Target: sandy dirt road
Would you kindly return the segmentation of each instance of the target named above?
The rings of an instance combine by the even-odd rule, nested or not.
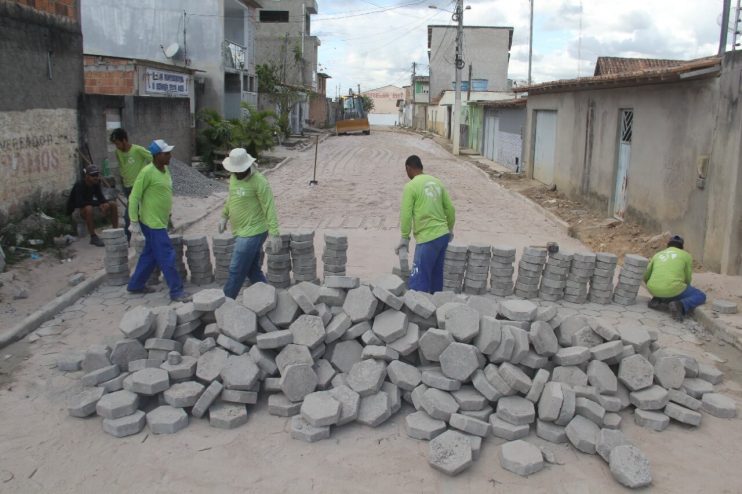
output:
[[[289,420],[268,415],[264,399],[249,411],[248,424],[230,432],[209,427],[206,420],[194,420],[188,428],[173,436],[155,436],[145,432],[119,440],[101,432],[100,418],[74,419],[66,415],[66,398],[80,389],[79,373],[62,373],[52,368],[59,353],[121,338],[116,325],[124,311],[139,304],[158,306],[168,302],[163,292],[144,297],[127,295],[120,288],[102,287],[45,325],[48,335],[29,346],[29,356],[0,388],[0,492],[141,492],[164,493],[217,492],[221,493],[268,492],[418,492],[422,493],[475,492],[583,493],[623,492],[600,457],[580,454],[569,446],[549,444],[531,435],[528,440],[551,449],[560,462],[525,480],[499,467],[499,446],[504,441],[491,437],[485,439],[480,460],[457,478],[448,478],[427,466],[427,443],[406,437],[403,417],[413,409],[408,405],[377,430],[354,424],[332,432],[332,438],[312,445],[290,439]],[[314,154],[308,151],[268,176],[276,195],[282,229],[317,228],[316,248],[321,251],[321,232],[328,228],[346,230],[350,240],[349,273],[366,278],[390,270],[394,260],[393,248],[399,236],[397,213],[404,176],[403,162],[408,154],[420,154],[428,172],[440,177],[447,184],[457,209],[456,237],[461,242],[507,243],[518,247],[555,240],[572,250],[581,246],[524,202],[491,182],[474,166],[455,160],[432,141],[403,133],[373,132],[371,136],[332,137],[320,147],[319,187],[309,188]],[[700,428],[693,430],[673,424],[661,434],[634,426],[632,413],[623,413],[623,432],[650,457],[655,481],[652,492],[741,492],[742,420],[719,420],[706,415]],[[708,342],[691,324],[675,324],[666,315],[648,310],[645,304],[630,307],[562,304],[561,313],[600,316],[610,323],[643,325],[659,330],[661,344],[680,348],[726,371],[727,379],[716,388],[742,401],[742,375],[739,369],[740,353]],[[215,233],[218,211],[192,227],[189,233]]]

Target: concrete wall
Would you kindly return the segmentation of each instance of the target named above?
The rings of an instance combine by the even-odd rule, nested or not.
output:
[[[390,85],[362,92],[362,95],[370,97],[374,102],[374,109],[368,113],[389,114],[398,113],[397,101],[401,99],[405,100],[405,94],[404,89],[397,86]]]
[[[306,87],[318,88],[316,79],[319,39],[311,36],[304,38],[304,54],[299,61],[295,57],[295,50],[301,51],[301,36],[264,35],[259,33],[256,38],[256,64],[267,64],[279,67],[285,66],[285,82],[290,85]]]
[[[507,77],[509,61],[509,49],[511,28],[489,27],[472,27],[464,26],[463,57],[466,65],[462,72],[462,80],[468,80],[468,66],[472,64],[472,79],[488,79],[487,91],[504,91],[508,89]],[[440,95],[441,91],[454,89],[455,73],[453,62],[455,58],[456,38],[456,26],[433,26],[432,31],[429,58],[430,62],[430,97],[434,98]]]
[[[447,137],[448,127],[448,107],[433,105],[429,105],[427,108],[427,130],[441,136]]]
[[[0,82],[0,224],[27,214],[38,206],[46,210],[63,200],[63,191],[74,182],[80,167],[75,151],[79,143],[78,118],[78,100],[83,88],[83,69],[82,42],[76,2],[39,2],[39,10],[8,2],[0,2],[0,66],[3,72]]]
[[[533,176],[533,116],[535,110],[557,110],[557,127],[555,161],[555,184],[560,191],[604,209],[607,216],[611,216],[615,186],[620,110],[634,109],[633,134],[628,174],[626,218],[637,221],[656,231],[670,230],[685,236],[687,249],[700,259],[704,251],[707,211],[708,191],[696,188],[698,157],[711,154],[718,87],[718,78],[705,80],[627,88],[529,95],[525,151],[526,171]],[[593,114],[591,127],[587,126],[589,108]]]
[[[311,93],[309,100],[309,121],[312,126],[322,128],[327,127],[329,123],[330,113],[330,106],[328,100],[324,94],[315,93]]]

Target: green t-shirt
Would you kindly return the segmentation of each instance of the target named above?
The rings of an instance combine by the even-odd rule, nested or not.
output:
[[[237,237],[249,237],[258,235],[268,231],[272,235],[280,235],[279,228],[272,190],[266,178],[260,172],[254,171],[246,180],[238,180],[233,173],[230,179],[228,199],[223,210],[222,216],[230,220],[233,235]]]
[[[142,146],[132,144],[128,152],[123,152],[117,149],[115,153],[119,164],[119,170],[122,180],[123,186],[128,188],[132,187],[139,173],[147,164],[152,163],[153,158],[150,152]]]
[[[655,254],[648,265],[644,275],[644,280],[650,293],[655,297],[664,298],[670,298],[681,294],[691,282],[692,274],[692,257],[687,251],[673,247],[668,248]]]
[[[425,174],[420,174],[408,182],[404,187],[401,208],[400,218],[401,236],[408,239],[412,230],[415,240],[418,244],[431,241],[451,232],[455,223],[455,209],[445,188],[439,179]]]
[[[138,221],[153,229],[160,229],[167,228],[172,205],[172,177],[167,166],[161,171],[153,164],[149,164],[141,170],[134,183],[132,191],[129,197],[129,215],[131,221]]]

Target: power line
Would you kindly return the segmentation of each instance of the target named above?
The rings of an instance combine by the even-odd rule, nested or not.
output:
[[[362,12],[355,14],[348,14],[340,15],[333,17],[323,17],[318,15],[317,20],[322,21],[343,19],[362,16],[369,15],[391,11],[396,10],[403,8],[421,4],[426,2],[429,0],[418,0],[416,1],[410,2],[402,5],[384,8],[370,11]]]

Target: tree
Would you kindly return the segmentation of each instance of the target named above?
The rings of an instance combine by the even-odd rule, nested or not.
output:
[[[241,119],[231,121],[232,129],[232,134],[231,147],[238,147],[245,148],[253,157],[258,158],[261,153],[266,150],[272,149],[275,143],[274,138],[274,134],[278,130],[275,122],[276,116],[274,112],[270,111],[259,111],[255,108],[246,102],[242,102],[243,115]]]
[[[290,86],[283,83],[280,75],[282,71],[280,67],[272,62],[268,64],[259,64],[256,68],[260,93],[268,94],[274,98],[278,107],[278,117],[277,122],[282,134],[286,137],[290,137],[291,129],[289,121],[289,115],[296,104],[301,101],[303,96],[302,92]]]
[[[362,99],[363,107],[365,113],[369,112],[375,108],[375,104],[373,99],[370,97],[366,95],[361,95]]]

